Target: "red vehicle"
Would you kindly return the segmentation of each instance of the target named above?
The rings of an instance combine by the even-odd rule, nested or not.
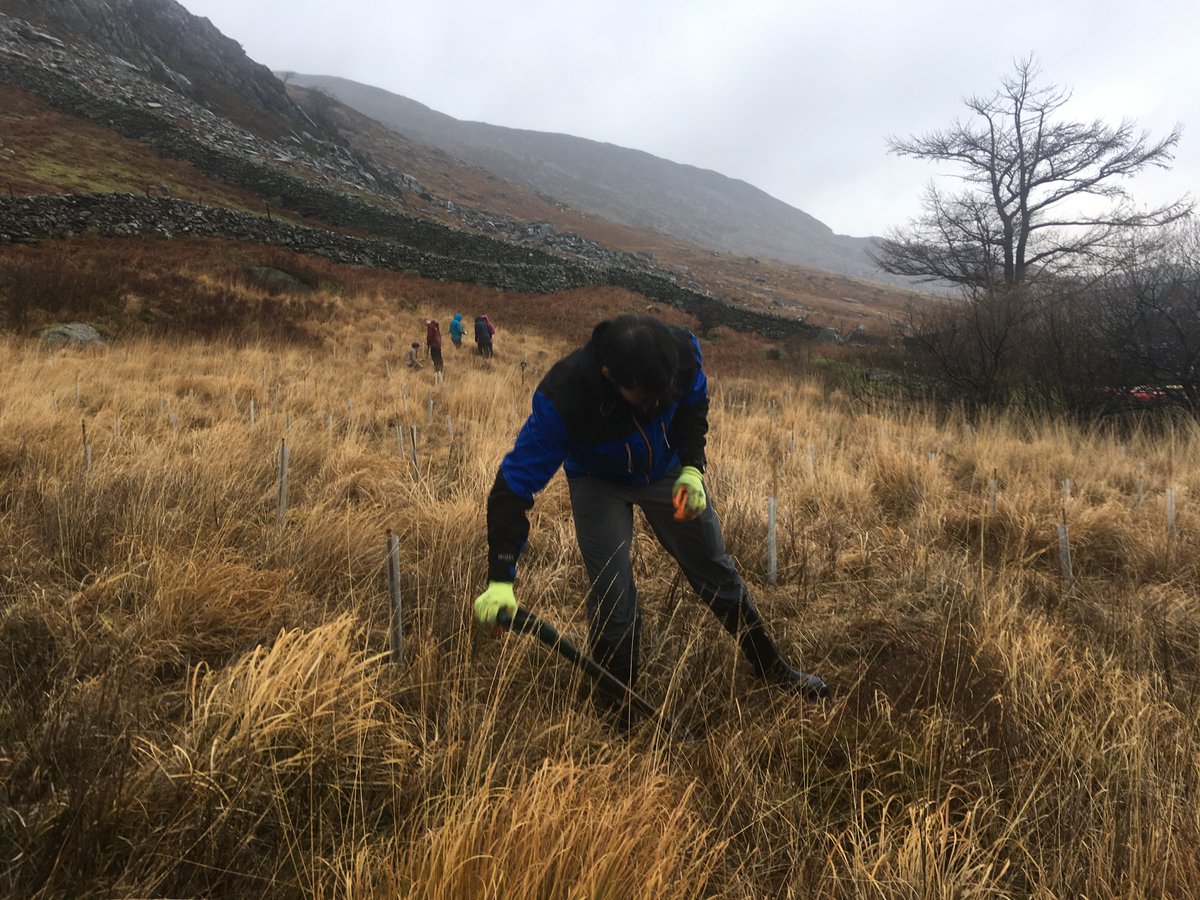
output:
[[[1127,395],[1133,400],[1142,405],[1152,406],[1167,402],[1170,398],[1167,392],[1160,388],[1142,385],[1130,388]]]

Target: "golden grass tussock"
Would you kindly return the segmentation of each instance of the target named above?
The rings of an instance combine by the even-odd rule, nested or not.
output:
[[[155,846],[124,873],[118,888],[133,893],[168,891],[183,876],[219,893],[231,868],[239,869],[253,882],[268,888],[282,867],[292,871],[288,879],[312,890],[321,875],[314,853],[336,854],[344,842],[356,840],[376,827],[379,810],[402,796],[421,751],[412,723],[384,698],[386,675],[377,654],[364,651],[360,628],[345,614],[311,631],[285,630],[221,670],[201,664],[192,670],[186,705],[186,726],[158,741],[142,741],[136,749],[141,764],[133,780],[134,811],[126,814],[144,816],[156,831]],[[282,855],[262,854],[263,848],[278,842]]]
[[[194,339],[133,334],[94,351],[47,350],[26,339],[0,338],[0,841],[5,852],[0,891],[9,896],[541,896],[592,897],[1193,896],[1200,891],[1200,727],[1199,430],[1189,421],[1093,428],[1000,413],[981,417],[868,403],[828,388],[746,338],[719,331],[703,342],[712,391],[708,485],[730,549],[786,655],[834,684],[832,701],[808,705],[757,681],[637,516],[633,555],[645,620],[641,692],[677,724],[673,733],[645,721],[621,735],[590,710],[581,673],[526,635],[491,638],[474,625],[470,603],[485,583],[485,499],[540,377],[603,314],[644,309],[644,301],[617,290],[533,298],[336,266],[316,259],[293,261],[312,293],[264,296],[238,272],[267,251],[169,241],[160,248],[186,286],[196,279],[200,251],[225,253],[189,296],[275,304],[288,329],[207,330]],[[575,542],[565,479],[559,474],[536,500],[517,596],[574,641],[584,644],[586,579]],[[445,383],[399,362],[425,317],[488,311],[500,327],[493,361],[447,346]],[[404,662],[391,663],[386,532],[399,539]],[[767,577],[767,505],[777,499],[776,580]],[[78,262],[34,248],[15,255],[34,270]],[[108,249],[115,272],[145,264],[132,250]],[[287,498],[280,493],[281,448],[287,447]],[[127,292],[151,297],[150,272]],[[1067,525],[1070,572],[1058,536]]]
[[[655,771],[627,771],[615,764],[548,760],[532,773],[453,798],[444,808],[432,811],[438,822],[423,833],[391,844],[388,854],[358,874],[355,896],[418,895],[434,898],[563,897],[628,898],[693,897],[708,894],[710,876],[723,846],[711,840],[710,829],[695,813],[688,800],[694,785],[678,785]]]
[[[256,647],[234,663],[216,672],[201,665],[193,671],[190,693],[189,727],[180,744],[193,750],[196,759],[205,759],[215,772],[256,764],[268,766],[277,778],[318,768],[343,766],[354,773],[362,762],[364,742],[377,733],[382,744],[390,747],[382,759],[390,765],[411,763],[416,751],[412,746],[397,754],[397,737],[386,727],[398,717],[381,696],[379,657],[354,643],[356,627],[352,616],[345,614],[311,631],[283,630],[269,646]]]
[[[286,577],[281,570],[251,567],[243,561],[196,555],[180,561],[165,551],[147,563],[148,596],[142,608],[130,619],[135,641],[148,656],[196,664],[202,661],[212,664],[223,662],[226,656],[240,652],[270,637],[279,627],[289,591]]]
[[[840,846],[828,869],[828,890],[834,896],[894,898],[958,897],[1009,897],[1005,879],[1010,863],[1004,859],[1003,847],[995,838],[995,818],[982,800],[967,804],[957,797],[948,797],[936,805],[928,803],[908,805],[885,803],[881,812],[860,815],[861,829],[855,832],[855,838]]]

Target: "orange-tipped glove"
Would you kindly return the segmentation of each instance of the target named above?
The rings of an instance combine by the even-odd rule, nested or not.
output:
[[[675,519],[680,520],[693,520],[700,516],[707,508],[707,500],[702,479],[702,474],[697,468],[690,466],[684,466],[674,484],[673,493],[673,498],[675,509]]]
[[[497,617],[500,610],[507,608],[511,614],[515,614],[518,607],[514,594],[512,583],[491,581],[485,592],[475,599],[475,616],[478,622],[487,629],[494,629],[498,626]]]

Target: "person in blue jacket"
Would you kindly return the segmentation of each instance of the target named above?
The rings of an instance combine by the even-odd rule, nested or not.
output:
[[[458,350],[461,350],[462,341],[464,333],[463,318],[462,313],[455,313],[449,325],[449,332],[453,346]]]
[[[500,609],[516,610],[514,590],[517,561],[529,533],[528,513],[536,496],[561,465],[566,471],[576,533],[590,582],[587,604],[589,645],[594,659],[632,688],[637,680],[641,619],[630,559],[634,506],[640,506],[656,538],[680,566],[689,583],[729,633],[735,636],[755,673],[813,699],[829,695],[824,680],[787,665],[766,628],[744,582],[725,549],[719,522],[703,483],[708,407],[707,384],[698,339],[684,328],[672,328],[652,317],[627,315],[597,324],[587,344],[554,364],[534,393],[531,413],[502,462],[487,501],[488,589],[475,600],[475,616],[485,627],[494,627]]]

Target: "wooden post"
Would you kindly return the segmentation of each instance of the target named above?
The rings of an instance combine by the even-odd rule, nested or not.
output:
[[[997,480],[994,475],[989,481],[989,507],[991,515],[995,515],[997,508]]]
[[[91,448],[88,442],[86,427],[86,422],[81,420],[84,472],[90,472],[91,464]]]
[[[285,438],[281,440],[279,463],[279,479],[277,509],[277,521],[281,525],[285,522],[288,498],[287,499],[288,483],[288,449]]]
[[[391,659],[395,665],[400,666],[403,662],[403,639],[402,606],[399,571],[399,558],[398,537],[388,529],[386,537],[387,565],[387,581],[389,600],[390,621],[389,636]]]
[[[1145,464],[1143,461],[1140,465],[1135,504],[1135,512],[1140,511],[1144,497],[1145,471]]]
[[[420,482],[420,474],[417,456],[417,429],[415,425],[410,425],[411,454],[411,460],[412,464],[414,481]]]

